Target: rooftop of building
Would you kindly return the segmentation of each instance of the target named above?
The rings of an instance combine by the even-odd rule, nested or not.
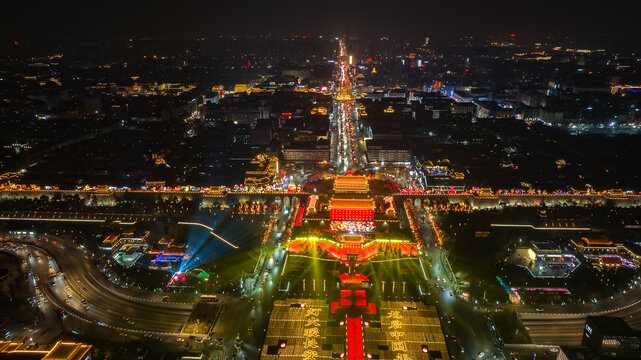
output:
[[[289,150],[293,149],[297,150],[302,149],[315,149],[328,150],[330,145],[329,140],[322,139],[312,142],[291,142],[283,148],[285,150]]]
[[[618,317],[598,316],[588,316],[586,319],[586,326],[593,328],[597,327],[604,335],[613,336],[639,336],[623,319]]]
[[[618,266],[623,264],[622,259],[619,257],[611,256],[608,256],[604,257],[600,257],[599,260],[603,265],[610,266]]]
[[[633,254],[636,256],[641,256],[641,243],[637,242],[629,241],[627,241],[624,243],[626,248]]]
[[[103,243],[112,243],[118,239],[118,235],[108,235],[103,241]]]
[[[364,239],[362,235],[343,235],[341,240],[343,241],[341,242],[357,242],[362,243]]]
[[[0,353],[4,353],[16,350],[21,347],[24,344],[20,342],[6,341],[0,341]]]
[[[373,199],[351,199],[335,198],[330,199],[329,209],[354,210],[375,210],[375,204]]]
[[[24,343],[7,341],[0,341],[0,359],[41,360],[82,360],[90,350],[92,346],[86,344],[71,342],[65,342],[59,341],[49,350],[27,350],[19,349]]]
[[[79,360],[83,358],[86,353],[91,349],[91,345],[87,345],[78,343],[68,342],[57,342],[54,346],[49,352],[42,360]]]
[[[560,252],[562,251],[562,247],[558,244],[553,242],[547,241],[532,241],[532,245],[535,251],[540,252]]]
[[[589,246],[600,245],[613,245],[613,242],[606,238],[594,237],[582,237],[580,240],[584,242],[585,244]]]
[[[321,299],[297,299],[276,300],[270,318],[266,336],[261,352],[261,359],[296,358],[303,358],[303,354],[307,351],[313,351],[317,357],[327,359],[346,351],[345,340],[345,329],[339,326],[337,322],[329,318],[329,307],[326,301]]]
[[[44,356],[48,353],[47,351],[25,350],[19,350],[15,351],[5,352],[0,352],[0,359],[15,360],[42,360]]]
[[[338,192],[367,192],[369,189],[369,183],[368,179],[364,176],[346,175],[338,175],[334,180],[334,190]]]
[[[364,328],[364,336],[363,340],[365,353],[381,359],[393,359],[401,357],[411,359],[450,359],[443,332],[441,327],[438,313],[435,307],[416,302],[390,301],[382,301],[378,310],[380,317],[380,326],[369,326]]]
[[[586,347],[580,346],[581,347],[575,346],[561,346],[560,350],[565,357],[569,360],[589,360],[594,358],[594,355],[590,349]]]
[[[367,142],[368,149],[369,148],[376,146],[384,147],[384,150],[399,149],[407,150],[407,147],[403,141],[399,139],[378,139],[376,138],[368,141]]]
[[[158,241],[158,245],[169,245],[173,243],[174,242],[174,238],[167,238],[163,237]]]
[[[335,184],[340,185],[368,185],[368,181],[366,177],[365,176],[345,175],[339,175],[335,177]]]

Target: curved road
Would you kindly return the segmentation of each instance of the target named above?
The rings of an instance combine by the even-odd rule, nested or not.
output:
[[[535,343],[557,345],[580,345],[587,316],[608,316],[619,317],[625,320],[632,328],[637,330],[641,329],[641,288],[637,285],[628,288],[624,294],[602,299],[594,303],[563,305],[543,305],[539,306],[527,305],[508,305],[504,308],[516,311],[524,326],[528,329],[531,336]]]
[[[193,302],[178,303],[162,301],[163,295],[152,293],[135,293],[125,289],[119,289],[105,277],[93,263],[90,256],[75,247],[57,239],[53,240],[37,236],[25,236],[27,237],[5,239],[5,243],[23,244],[17,251],[23,251],[22,257],[26,257],[35,279],[37,274],[38,289],[54,304],[70,315],[87,322],[89,326],[101,326],[112,328],[117,331],[162,336],[179,336],[190,335],[179,333],[194,306]],[[60,271],[60,275],[50,276]]]

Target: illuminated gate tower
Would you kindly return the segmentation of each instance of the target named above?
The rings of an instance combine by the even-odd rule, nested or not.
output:
[[[377,207],[375,201],[361,192],[369,190],[367,177],[346,175],[336,177],[334,185],[335,196],[329,200],[329,229],[321,229],[323,232],[310,233],[289,240],[287,244],[289,252],[307,253],[311,249],[316,249],[344,262],[351,255],[357,256],[357,261],[363,262],[375,256],[385,247],[389,250],[398,251],[403,255],[414,256],[417,252],[421,245],[408,239],[384,239],[376,236],[375,213]],[[382,207],[386,216],[381,221],[397,216],[393,198],[389,196],[384,198]],[[315,214],[319,201],[317,196],[311,195],[307,214]],[[317,218],[308,218],[309,222],[322,220]],[[328,237],[324,232],[332,234],[333,239]],[[384,224],[381,230],[386,230]],[[302,222],[298,226],[302,226]]]
[[[364,235],[373,231],[373,226],[375,207],[375,203],[373,199],[369,198],[353,198],[335,197],[330,200],[329,206],[330,218],[330,227],[331,231],[335,232],[342,245],[341,252],[342,256],[357,255],[362,259],[366,258],[372,255],[372,251],[374,247],[369,248],[369,254],[363,250]],[[369,192],[369,184],[366,176],[357,176],[350,174],[337,176],[334,180],[334,189],[335,193],[365,193]]]
[[[330,214],[330,229],[335,232],[342,245],[340,249],[341,257],[352,255],[357,255],[362,259],[372,256],[376,251],[376,247],[371,246],[366,249],[363,246],[365,239],[363,235],[372,231],[374,218],[375,204],[373,199],[350,199],[332,198],[329,206]]]
[[[373,221],[374,217],[375,204],[373,200],[368,198],[332,198],[329,205],[330,213],[330,220],[335,221]],[[337,193],[365,193],[369,192],[369,184],[366,176],[340,175],[334,179],[334,191]]]

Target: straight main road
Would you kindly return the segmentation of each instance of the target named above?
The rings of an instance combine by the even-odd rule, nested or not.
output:
[[[442,317],[442,327],[451,343],[450,350],[454,359],[467,359],[477,357],[480,352],[484,354],[483,358],[488,359],[494,358],[494,354],[499,354],[496,349],[499,344],[496,334],[491,331],[488,320],[478,306],[464,300],[453,282],[456,281],[449,266],[446,262],[444,251],[435,238],[433,230],[428,220],[428,215],[424,207],[410,206],[417,220],[417,226],[426,246],[422,250],[422,264],[432,285],[428,291],[436,295],[437,306]]]
[[[367,163],[364,148],[364,143],[362,139],[362,131],[359,122],[358,114],[353,97],[352,83],[350,72],[350,67],[346,59],[346,54],[345,43],[341,40],[339,44],[340,50],[340,54],[336,76],[335,97],[334,95],[333,111],[331,115],[333,125],[331,129],[332,151],[335,157],[334,166],[335,171],[340,174],[344,173],[348,170],[359,170],[365,168]]]

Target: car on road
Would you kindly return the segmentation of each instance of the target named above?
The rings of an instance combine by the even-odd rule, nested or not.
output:
[[[183,338],[177,338],[177,341],[179,342],[183,342],[186,340]]]
[[[458,351],[462,353],[464,353],[463,348],[460,346],[461,345],[455,342],[454,344],[453,342],[453,348],[455,352]]]
[[[85,299],[83,299],[81,300],[82,304],[86,304],[85,305],[87,304],[87,300]]]
[[[88,305],[85,305],[84,308],[84,310],[88,311],[90,308]]]

